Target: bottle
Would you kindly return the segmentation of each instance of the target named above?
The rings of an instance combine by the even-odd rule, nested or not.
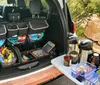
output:
[[[97,66],[98,68],[99,64],[99,54],[97,53],[93,53],[93,55],[91,63]]]

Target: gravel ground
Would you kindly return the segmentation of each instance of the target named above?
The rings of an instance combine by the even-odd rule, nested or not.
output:
[[[77,85],[74,83],[66,77],[64,76],[62,76],[58,78],[57,79],[50,82],[46,84],[43,85]]]

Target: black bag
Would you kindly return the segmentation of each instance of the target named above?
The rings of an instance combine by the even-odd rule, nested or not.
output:
[[[0,28],[0,39],[6,39],[6,33],[7,33],[5,25],[2,25],[1,23]]]
[[[28,34],[31,34],[41,32],[45,30],[45,29],[49,27],[49,26],[46,20],[40,19],[34,19],[30,21],[29,22],[29,29]]]
[[[16,52],[16,47],[12,46],[13,47],[5,47],[8,49],[12,51],[13,53],[12,57],[13,55],[14,57],[13,56],[12,61],[8,63],[4,63],[0,62],[1,69],[2,68],[3,68],[15,66],[20,64],[21,62],[21,60],[18,55],[21,55]],[[9,54],[9,56],[10,56],[10,55]]]
[[[18,33],[18,29],[17,25],[10,23],[12,24],[7,24],[6,28],[7,26],[7,32],[8,30],[7,36],[8,38],[14,35],[17,35]]]
[[[18,30],[18,34],[20,35],[27,35],[28,29],[28,27],[27,23],[23,22],[21,22],[17,24],[19,32]]]

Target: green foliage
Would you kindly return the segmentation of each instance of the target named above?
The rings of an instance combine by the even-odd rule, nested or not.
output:
[[[48,4],[47,4],[46,0],[41,0],[42,4],[44,8],[48,8]]]
[[[7,0],[0,0],[0,4],[7,4]]]
[[[72,16],[75,21],[83,18],[84,17],[86,17],[90,15],[91,14],[96,13],[100,14],[100,0],[67,0],[67,3],[71,12]]]
[[[83,37],[84,35],[84,29],[79,23],[77,26],[76,34],[79,36]]]
[[[30,0],[25,0],[26,6],[29,7]]]
[[[70,13],[71,11],[72,18],[75,22],[79,21],[83,21],[84,19],[85,18],[92,15],[93,14],[99,14],[100,16],[100,0],[67,0],[67,3],[69,7]],[[82,24],[82,22],[78,24],[77,25],[77,32],[76,32],[78,36],[84,36],[84,28],[79,24]]]

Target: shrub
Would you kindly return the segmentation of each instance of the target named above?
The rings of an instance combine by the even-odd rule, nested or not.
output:
[[[79,23],[76,27],[77,29],[76,30],[76,34],[80,37],[84,37],[84,29]]]

